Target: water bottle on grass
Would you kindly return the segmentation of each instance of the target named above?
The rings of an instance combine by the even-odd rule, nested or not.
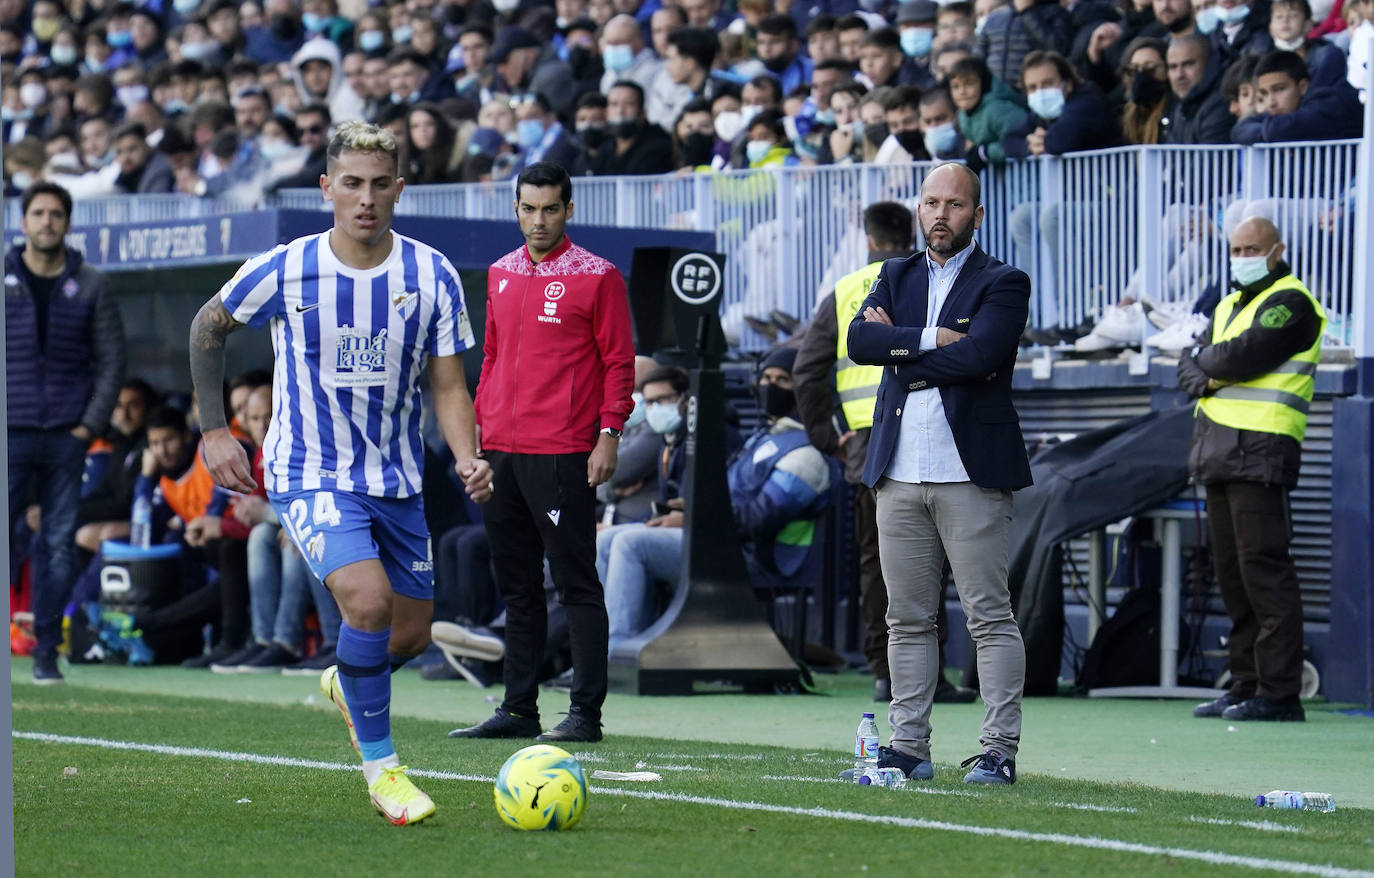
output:
[[[907,777],[901,769],[892,767],[869,767],[861,773],[856,772],[857,784],[896,789],[904,789],[907,783]]]
[[[1293,810],[1308,810],[1324,812],[1333,812],[1336,808],[1333,795],[1328,793],[1275,790],[1256,797],[1256,806]]]
[[[854,752],[854,783],[863,785],[866,771],[876,769],[879,736],[873,712],[864,712],[856,732]]]

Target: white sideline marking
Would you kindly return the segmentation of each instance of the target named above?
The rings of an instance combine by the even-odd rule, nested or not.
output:
[[[1049,804],[1053,807],[1073,809],[1086,811],[1110,813],[1138,813],[1137,809],[1129,807],[1118,807],[1081,803],[1053,802]]]
[[[714,806],[728,809],[792,815],[950,832],[1155,856],[1166,856],[1220,865],[1321,876],[1325,878],[1374,878],[1374,872],[1332,866],[1145,844],[1106,838],[1027,831],[1001,827],[972,825],[910,817],[875,815],[817,807],[809,808],[646,790],[593,786],[590,791],[603,795]],[[99,747],[108,749],[334,771],[360,771],[360,765],[228,751],[17,731],[11,733],[17,739]],[[408,772],[416,777],[491,783],[492,777],[416,769]]]
[[[1217,825],[1237,826],[1264,831],[1298,833],[1303,832],[1300,826],[1278,823],[1270,821],[1236,821],[1217,818],[1205,818],[1197,815],[1193,815],[1188,818],[1190,822]]]
[[[908,783],[900,792],[912,792],[922,794],[944,795],[962,797],[973,797],[977,795],[971,792],[925,787]],[[841,778],[821,778],[805,776],[795,776],[763,775],[762,779],[766,780],[791,782],[830,783],[852,783]]]

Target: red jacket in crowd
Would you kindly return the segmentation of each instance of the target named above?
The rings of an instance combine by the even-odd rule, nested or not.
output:
[[[557,454],[588,452],[595,446],[600,428],[621,429],[633,406],[633,342],[625,283],[614,265],[565,239],[537,265],[523,246],[499,259],[488,272],[487,305],[483,368],[474,406],[484,448],[514,453]]]

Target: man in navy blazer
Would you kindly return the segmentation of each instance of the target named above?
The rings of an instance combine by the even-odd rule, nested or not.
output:
[[[987,255],[972,240],[984,217],[978,177],[965,166],[951,163],[936,167],[923,182],[917,217],[928,248],[910,257],[887,260],[848,331],[849,356],[857,363],[886,366],[878,393],[864,481],[876,494],[880,558],[889,593],[888,626],[892,689],[890,746],[880,748],[879,764],[902,768],[913,779],[932,778],[929,717],[938,668],[936,617],[945,562],[949,562],[976,649],[981,692],[986,708],[981,738],[983,752],[966,761],[968,783],[1013,784],[1026,656],[1012,612],[1007,584],[1007,561],[1013,490],[1031,485],[1031,472],[1010,390],[1019,338],[1027,323],[1030,288],[1028,275]]]

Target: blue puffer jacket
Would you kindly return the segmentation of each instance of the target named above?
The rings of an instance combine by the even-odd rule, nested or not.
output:
[[[117,304],[107,290],[106,275],[86,264],[78,252],[68,248],[66,266],[53,288],[49,303],[46,351],[40,348],[35,303],[21,263],[22,244],[6,254],[4,285],[5,292],[8,428],[70,429],[81,423],[95,435],[104,433],[125,372],[125,340]]]

